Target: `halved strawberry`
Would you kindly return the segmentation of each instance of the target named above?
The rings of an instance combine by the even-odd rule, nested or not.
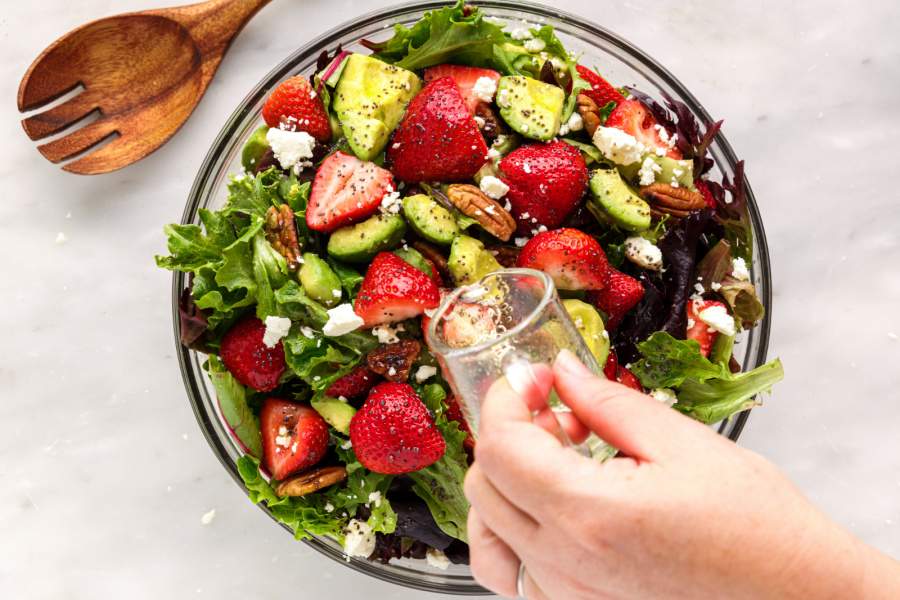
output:
[[[581,65],[577,65],[576,69],[579,75],[591,86],[591,90],[586,90],[582,92],[595,101],[600,109],[610,102],[612,102],[617,105],[625,99],[621,93],[601,76],[593,71]]]
[[[468,108],[470,113],[474,115],[479,104],[491,102],[480,97],[473,89],[477,81],[483,77],[490,79],[495,87],[501,76],[497,71],[475,67],[450,64],[442,64],[424,69],[424,81],[428,83],[442,77],[451,77],[457,84]]]
[[[343,397],[348,399],[352,399],[360,397],[368,393],[370,389],[378,383],[380,378],[366,366],[359,366],[335,381],[327,388],[325,394],[334,398]]]
[[[429,276],[394,254],[389,252],[382,252],[375,257],[369,266],[362,283],[354,305],[354,310],[364,321],[365,327],[400,321],[420,315],[427,309],[436,308],[440,300],[439,288]]]
[[[220,358],[230,373],[242,384],[258,391],[265,392],[275,389],[286,367],[283,345],[280,341],[270,349],[263,341],[266,328],[265,324],[254,316],[250,315],[238,321],[223,337],[220,346]]]
[[[263,458],[265,466],[275,479],[282,480],[295,473],[318,463],[325,456],[329,437],[327,424],[319,414],[309,406],[269,397],[264,403],[260,413],[260,423],[263,446]]]
[[[551,276],[558,289],[565,290],[598,290],[604,288],[610,268],[605,254],[599,243],[591,236],[577,229],[563,228],[537,234],[522,249],[517,260],[517,266],[541,270]]]
[[[702,179],[698,178],[694,181],[695,186],[704,198],[706,202],[707,207],[715,209],[717,205],[715,198],[706,182]]]
[[[612,381],[617,380],[618,368],[618,360],[617,355],[614,349],[610,349],[606,363],[603,369],[605,377]]]
[[[682,153],[675,147],[670,148],[663,138],[660,129],[661,127],[653,116],[642,103],[633,99],[621,101],[608,117],[605,126],[619,129],[631,135],[650,149],[661,148],[666,150],[666,156],[676,159],[682,159]]]
[[[451,347],[457,348],[469,346],[490,338],[496,333],[497,323],[491,308],[483,304],[460,302],[455,302],[442,321],[441,333],[444,343]]]
[[[697,341],[700,345],[700,349],[703,356],[708,357],[719,333],[701,319],[700,313],[712,307],[718,307],[727,312],[727,307],[723,302],[712,300],[689,300],[687,306],[687,324],[686,339],[692,339]]]
[[[316,231],[330,232],[338,228],[364,219],[374,213],[385,195],[393,190],[394,183],[390,171],[382,168],[371,162],[362,161],[354,156],[338,151],[324,159],[317,172],[312,187],[306,213],[306,220],[309,228]]]
[[[304,131],[310,134],[319,142],[328,142],[332,136],[330,121],[321,99],[311,86],[308,80],[302,76],[294,76],[279,84],[270,95],[263,107],[262,114],[266,124],[270,127],[279,127],[292,131]]]
[[[626,313],[632,309],[643,297],[644,289],[640,281],[621,272],[610,266],[605,288],[597,292],[588,293],[588,301],[605,313],[607,317],[605,325],[607,329],[614,330]]]
[[[620,365],[617,369],[616,380],[620,383],[639,392],[643,392],[644,389],[637,377],[625,367]]]
[[[457,84],[449,77],[441,77],[430,82],[410,103],[403,120],[396,130],[387,151],[387,157],[395,176],[400,180],[410,182],[433,181],[458,181],[471,179],[486,161],[487,147],[475,121],[468,108]]]

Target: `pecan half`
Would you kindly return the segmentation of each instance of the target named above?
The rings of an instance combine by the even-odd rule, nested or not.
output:
[[[267,241],[286,259],[288,268],[292,271],[299,269],[301,248],[298,239],[293,211],[286,203],[277,208],[273,206],[268,209],[264,228]]]
[[[674,187],[668,184],[660,183],[656,183],[640,188],[641,194],[651,205],[652,212],[668,214],[677,217],[685,217],[691,212],[705,208],[706,202],[701,193],[695,192],[683,187]]]
[[[498,202],[489,197],[476,186],[467,184],[451,184],[447,189],[447,195],[452,204],[465,215],[475,219],[487,231],[502,241],[508,241],[516,229],[517,225],[515,220],[510,213],[503,208]]]
[[[585,131],[587,132],[588,136],[592,138],[597,128],[601,125],[600,110],[596,102],[584,93],[580,93],[577,97],[576,102],[577,110],[583,121]]]
[[[449,278],[449,266],[447,260],[440,250],[431,244],[423,240],[415,240],[410,245],[422,254],[424,258],[428,259],[436,266],[442,277]]]
[[[421,345],[417,340],[402,340],[394,343],[381,345],[369,353],[367,357],[367,362],[369,369],[382,376],[389,381],[396,382],[406,382],[413,363],[420,353]]]
[[[488,248],[488,249],[502,266],[508,268],[513,268],[517,266],[517,262],[521,249],[516,247],[506,246],[493,246]]]
[[[499,120],[490,106],[484,103],[479,103],[475,110],[476,122],[480,118],[483,123],[480,127],[481,132],[489,148],[499,135],[505,133],[506,129],[500,120]]]
[[[329,466],[302,473],[280,483],[276,489],[277,495],[281,497],[290,496],[294,497],[303,496],[343,481],[348,476],[345,468],[341,466]]]

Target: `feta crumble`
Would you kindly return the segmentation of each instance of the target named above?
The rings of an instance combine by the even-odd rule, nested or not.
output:
[[[473,117],[479,129],[483,129],[485,127],[486,121],[481,117],[476,115]]]
[[[474,84],[471,90],[475,97],[484,102],[488,103],[492,102],[497,90],[497,83],[492,77],[479,77]]]
[[[732,276],[736,279],[742,281],[750,281],[750,274],[744,258],[734,258],[732,262]]]
[[[481,179],[479,186],[482,192],[491,198],[496,200],[501,198],[507,194],[510,188],[500,179],[492,175],[487,175]]]
[[[325,512],[329,513],[333,512],[335,508],[333,504],[331,502],[327,502],[324,506],[324,508]]]
[[[364,323],[363,319],[356,314],[353,310],[353,306],[347,302],[327,311],[328,315],[328,319],[323,328],[323,334],[330,337],[337,337],[351,332],[361,327]]]
[[[727,311],[725,307],[717,304],[709,307],[699,312],[697,316],[703,322],[712,330],[722,333],[728,336],[733,336],[736,332],[735,322],[733,318]]]
[[[543,39],[536,38],[532,38],[527,40],[524,44],[526,50],[531,53],[538,53],[542,51],[546,48],[546,44]]]
[[[524,22],[522,24],[517,26],[511,30],[509,32],[510,37],[515,40],[519,41],[529,39],[533,37],[530,25]]]
[[[514,239],[514,241],[515,245],[520,248],[525,246],[528,243],[529,239],[525,237],[518,237]]]
[[[316,140],[308,133],[304,131],[290,131],[278,128],[270,128],[267,133],[266,138],[276,159],[284,169],[293,169],[298,172],[307,166],[312,166],[311,160]]]
[[[429,548],[426,552],[426,560],[429,565],[437,569],[446,570],[450,564],[450,559],[441,551],[433,548]]]
[[[495,161],[502,157],[501,153],[496,149],[492,147],[488,151],[486,156],[486,160],[490,160]]]
[[[437,368],[433,366],[425,365],[421,365],[417,370],[414,376],[417,383],[422,383],[434,376],[437,372]]]
[[[280,340],[286,336],[289,332],[291,327],[291,320],[285,317],[271,316],[267,316],[265,320],[265,330],[263,338],[263,343],[269,348],[274,348]]]
[[[384,324],[375,327],[371,330],[378,340],[380,344],[386,344],[395,343],[399,341],[397,333],[404,330],[404,327],[401,323],[394,327],[389,324]]]
[[[626,239],[624,245],[624,251],[625,255],[630,261],[639,266],[646,269],[657,271],[662,268],[662,252],[657,246],[645,238],[638,236],[634,236]]]
[[[648,155],[644,160],[638,173],[639,177],[639,182],[641,186],[648,186],[653,184],[656,180],[656,174],[661,173],[663,168]]]
[[[398,214],[402,206],[402,203],[399,192],[391,189],[382,198],[379,208],[383,214]]]
[[[288,430],[286,426],[283,425],[278,428],[278,434],[275,439],[275,445],[284,448],[288,448],[291,444],[291,437]]]
[[[621,165],[629,165],[639,161],[646,150],[645,146],[633,136],[617,128],[599,126],[596,130],[592,139],[593,143],[607,159]]]
[[[382,496],[381,492],[376,490],[372,492],[368,495],[367,501],[368,500],[367,504],[374,505],[376,508],[381,506],[382,502]]]
[[[672,390],[665,388],[659,388],[651,391],[649,395],[658,401],[672,407],[677,401],[677,397]]]
[[[345,537],[343,546],[345,553],[349,556],[368,557],[374,551],[376,542],[375,534],[371,527],[364,521],[357,519],[351,519],[344,531]]]
[[[498,91],[496,101],[498,106],[502,108],[509,108],[510,106],[509,91],[506,87]]]

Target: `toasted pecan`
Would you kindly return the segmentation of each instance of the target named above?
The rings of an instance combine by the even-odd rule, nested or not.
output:
[[[596,102],[584,93],[581,93],[577,96],[576,103],[577,110],[582,119],[586,133],[592,138],[597,128],[601,125],[600,110]]]
[[[453,205],[464,214],[474,219],[487,231],[502,241],[508,241],[516,229],[517,225],[515,220],[510,213],[503,208],[497,201],[489,197],[476,186],[468,184],[451,184],[447,189],[447,196]]]
[[[276,489],[277,495],[281,497],[289,496],[294,497],[303,496],[343,481],[347,476],[347,470],[342,466],[327,466],[302,473],[280,483]]]
[[[415,340],[401,340],[394,343],[380,345],[367,355],[367,364],[369,368],[389,381],[396,382],[403,382],[407,381],[412,366],[421,351],[421,344]]]
[[[681,211],[689,211],[698,210],[704,208],[706,204],[704,197],[699,193],[684,187],[675,187],[671,185],[663,183],[655,183],[648,186],[640,187],[641,195],[661,209],[673,209]]]
[[[265,235],[267,240],[272,246],[277,251],[286,259],[288,268],[293,272],[300,267],[300,254],[302,249],[298,239],[293,210],[286,203],[277,208],[273,206],[268,209],[264,226]]]
[[[423,240],[414,240],[410,245],[424,256],[423,257],[431,261],[436,266],[442,277],[449,277],[449,266],[446,258],[438,248],[431,244]]]

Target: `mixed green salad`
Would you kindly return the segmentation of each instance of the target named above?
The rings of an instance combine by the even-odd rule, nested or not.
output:
[[[603,65],[586,65],[565,49],[551,26],[497,21],[461,2],[428,13],[412,27],[397,25],[390,40],[362,43],[371,53],[324,52],[313,77],[290,77],[273,89],[261,113],[265,122],[247,141],[242,154],[243,171],[232,176],[223,208],[199,211],[199,224],[167,225],[169,255],[157,257],[158,266],[190,274],[179,306],[182,343],[209,356],[204,366],[216,391],[221,414],[245,452],[237,466],[253,502],[262,503],[300,539],[324,535],[342,544],[347,554],[385,562],[402,557],[425,559],[439,569],[468,560],[463,480],[475,442],[422,332],[445,292],[495,270],[514,266],[541,269],[552,277],[577,328],[609,378],[648,393],[709,425],[747,409],[784,374],[778,360],[744,373],[732,355],[736,336],[765,317],[751,277],[752,235],[740,162],[732,180],[714,181],[708,149],[722,122],[699,124],[687,106],[663,94],[662,103],[636,89],[615,87],[602,77]],[[445,338],[464,346],[477,331],[476,327],[442,331]]]

